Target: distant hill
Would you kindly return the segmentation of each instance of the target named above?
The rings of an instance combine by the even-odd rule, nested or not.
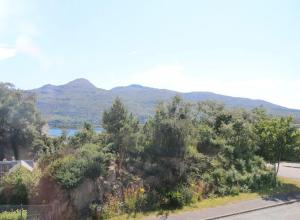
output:
[[[142,121],[154,113],[154,107],[158,102],[170,100],[176,94],[188,101],[196,101],[213,100],[224,103],[227,107],[240,107],[250,109],[262,106],[271,114],[278,115],[291,115],[300,120],[300,110],[290,109],[261,100],[257,100],[226,96],[208,92],[198,92],[182,93],[169,90],[146,87],[139,85],[131,85],[123,87],[116,87],[110,90],[101,89],[96,87],[86,79],[77,79],[64,85],[54,86],[56,85],[46,85],[37,89],[26,91],[31,93],[35,93],[37,97],[37,107],[48,121],[50,126],[78,126],[84,121],[88,121],[96,125],[100,125],[100,119],[104,110],[110,107],[113,101],[116,97],[120,97],[130,111],[132,112]]]

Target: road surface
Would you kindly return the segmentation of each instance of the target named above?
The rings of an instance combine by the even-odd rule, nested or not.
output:
[[[300,163],[294,163],[282,162],[281,164],[280,162],[280,166],[278,175],[284,177],[292,178],[300,180]]]
[[[252,212],[246,214],[242,214],[235,216],[223,218],[221,219],[228,220],[299,220],[300,218],[300,202],[299,202],[291,204],[279,206],[277,207],[269,208]]]

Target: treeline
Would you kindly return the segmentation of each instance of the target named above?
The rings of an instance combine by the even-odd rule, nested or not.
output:
[[[102,119],[103,132],[97,134],[90,124],[85,124],[81,131],[72,137],[63,136],[56,138],[50,138],[42,135],[37,138],[40,144],[32,151],[37,155],[39,167],[37,175],[29,176],[18,172],[18,178],[14,178],[11,174],[6,176],[2,182],[2,202],[11,203],[25,190],[23,202],[38,201],[39,189],[44,184],[56,185],[67,198],[71,200],[78,197],[71,195],[78,189],[89,180],[96,184],[94,197],[75,210],[76,214],[89,215],[96,219],[106,218],[125,213],[163,209],[179,208],[191,203],[213,196],[221,196],[243,192],[259,191],[277,184],[277,169],[272,169],[266,163],[274,164],[284,160],[298,161],[300,157],[300,133],[292,123],[292,119],[288,117],[276,118],[268,116],[263,109],[255,109],[251,111],[246,111],[242,109],[227,109],[221,104],[209,101],[193,104],[185,102],[179,97],[174,97],[170,102],[159,104],[156,108],[154,116],[149,118],[143,125],[125,108],[120,99],[116,99],[110,109],[104,112]],[[77,201],[71,201],[73,207],[79,206]]]

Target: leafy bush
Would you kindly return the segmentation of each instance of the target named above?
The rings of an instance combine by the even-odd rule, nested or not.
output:
[[[68,189],[72,188],[78,185],[82,180],[84,176],[85,168],[85,161],[81,159],[77,159],[77,158],[71,155],[66,156],[66,157],[58,159],[52,163],[49,169],[50,173],[54,179],[64,187]]]
[[[105,173],[105,169],[107,162],[110,158],[110,154],[104,153],[102,149],[97,145],[93,144],[87,144],[78,149],[78,157],[82,159],[86,162],[85,167],[86,165],[85,174],[86,177],[95,178]]]
[[[22,167],[20,167],[20,168],[11,173],[6,174],[4,177],[1,182],[0,201],[3,204],[27,204],[29,197],[34,194],[36,189],[36,185],[38,184],[41,173],[38,169],[36,169],[32,172],[31,172],[26,169]]]
[[[93,144],[86,144],[80,148],[72,155],[68,155],[62,158],[57,159],[50,165],[49,170],[51,176],[66,189],[70,189],[75,187],[79,185],[85,177],[94,178],[104,173],[106,164],[105,154],[100,151],[98,146]]]
[[[179,191],[171,191],[166,194],[166,198],[168,199],[167,202],[167,206],[170,208],[182,208],[185,204],[185,200],[181,192]]]
[[[177,188],[177,189],[168,192],[163,195],[162,195],[164,199],[162,201],[161,206],[166,207],[172,209],[177,208],[181,208],[186,205],[188,205],[196,201],[198,196],[197,192],[193,191],[194,188],[188,185],[182,185],[178,187]]]
[[[246,165],[251,167],[248,171],[244,169],[240,170],[233,166],[226,170],[221,167],[215,168],[211,173],[206,173],[203,177],[204,182],[209,185],[208,191],[217,195],[223,196],[226,195],[235,195],[241,192],[246,192],[259,190],[268,187],[273,186],[274,182],[274,174],[263,165],[260,162],[262,161],[259,159],[254,159],[257,161],[248,161]]]

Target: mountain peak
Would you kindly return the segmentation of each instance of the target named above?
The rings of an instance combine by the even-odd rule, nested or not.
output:
[[[127,87],[136,88],[146,88],[144,86],[137,84],[132,84]]]
[[[100,113],[110,108],[115,97],[120,97],[131,112],[144,122],[146,118],[154,114],[155,105],[162,101],[167,101],[177,94],[178,94],[185,100],[190,103],[195,103],[208,100],[212,100],[223,103],[229,108],[244,108],[249,110],[257,107],[262,106],[271,114],[276,115],[292,115],[296,120],[300,121],[300,110],[289,109],[265,101],[227,96],[206,92],[200,92],[180,93],[175,91],[155,88],[134,84],[114,88],[107,90],[97,88],[87,80],[80,78],[63,85],[56,86],[52,85],[48,85],[32,91],[37,94],[37,105],[44,116],[48,118],[50,126],[64,126],[68,125],[75,126],[80,124],[84,121],[92,122],[96,125],[100,125]]]
[[[70,82],[66,84],[66,86],[79,87],[85,87],[92,88],[96,88],[89,80],[82,78],[78,78],[80,79],[76,79],[72,81],[70,81]]]

